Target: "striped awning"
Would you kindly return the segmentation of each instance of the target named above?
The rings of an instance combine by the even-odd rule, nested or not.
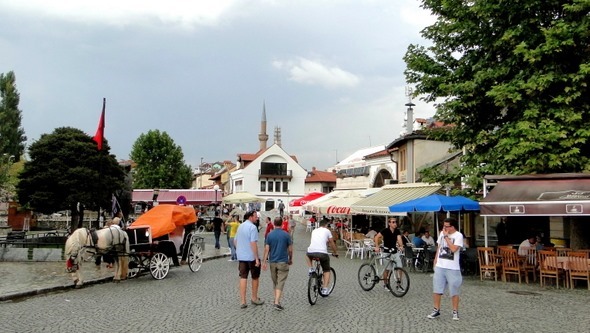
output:
[[[385,186],[378,192],[351,205],[351,211],[356,214],[379,215],[406,215],[406,212],[390,212],[389,207],[395,204],[427,196],[437,192],[443,187],[439,184],[415,183],[411,183],[407,184],[398,184]]]

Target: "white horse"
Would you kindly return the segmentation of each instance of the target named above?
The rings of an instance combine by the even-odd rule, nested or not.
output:
[[[65,245],[65,256],[68,258],[66,262],[66,268],[72,275],[76,288],[80,288],[84,282],[83,277],[79,269],[82,261],[90,255],[95,255],[109,254],[115,258],[114,268],[115,272],[113,281],[118,282],[127,278],[128,268],[128,255],[130,251],[129,239],[127,233],[118,227],[112,226],[107,228],[94,231],[90,231],[85,228],[76,229],[68,238]]]

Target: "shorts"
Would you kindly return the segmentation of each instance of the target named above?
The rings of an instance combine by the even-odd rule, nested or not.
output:
[[[460,290],[462,283],[462,276],[460,270],[454,270],[438,267],[434,267],[433,288],[433,293],[438,294],[443,294],[446,286],[448,285],[450,296],[456,296],[460,294]]]
[[[239,274],[240,278],[245,279],[247,279],[250,272],[252,279],[258,279],[260,276],[261,269],[260,265],[256,267],[256,261],[239,261]]]
[[[401,256],[401,252],[397,252],[390,255],[389,260],[393,261],[395,264],[395,266],[394,265],[388,266],[387,270],[392,271],[394,268],[396,266],[401,268],[402,267],[403,267]]]
[[[319,258],[320,260],[320,264],[322,268],[323,271],[326,272],[330,270],[330,259],[328,254],[324,253],[319,253],[315,252],[317,253],[307,253],[307,256],[311,259],[315,258]]]
[[[289,264],[284,262],[277,263],[270,263],[270,268],[271,278],[273,282],[274,288],[276,290],[280,290],[282,291],[289,272]]]

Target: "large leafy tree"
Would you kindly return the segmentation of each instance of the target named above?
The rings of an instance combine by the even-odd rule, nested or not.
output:
[[[564,172],[577,172],[589,169],[590,155],[590,86],[590,0],[532,0],[510,1],[444,0],[423,0],[423,7],[431,11],[437,18],[436,22],[422,31],[422,36],[433,43],[429,46],[410,45],[404,57],[407,67],[405,72],[408,82],[416,84],[416,95],[425,96],[426,101],[437,103],[436,118],[454,126],[445,135],[456,147],[466,149],[461,168],[456,169],[457,175],[467,175],[471,186],[479,188],[482,174],[518,174]]]
[[[29,149],[30,160],[25,163],[23,172],[18,176],[20,180],[17,186],[17,192],[20,203],[42,213],[49,213],[61,210],[71,210],[73,219],[77,217],[79,202],[83,207],[99,209],[99,207],[111,209],[111,194],[124,188],[124,171],[118,164],[114,156],[109,154],[110,147],[106,141],[103,143],[102,150],[98,151],[97,146],[91,137],[80,130],[68,127],[56,128],[52,134],[43,134],[40,139],[32,144]]]
[[[422,35],[433,43],[429,47],[410,45],[404,58],[407,64],[406,76],[408,81],[416,84],[416,94],[425,96],[426,101],[437,102],[437,118],[453,126],[446,137],[466,153],[459,168],[455,168],[455,176],[463,175],[474,191],[481,188],[482,174],[516,174],[589,171],[590,153],[590,86],[590,0],[531,0],[509,1],[447,0],[423,0],[423,7],[431,10],[437,18],[436,22],[422,31]],[[571,219],[570,238],[573,248],[587,246],[588,221]],[[440,177],[449,179],[449,174],[439,173]]]
[[[16,85],[16,78],[14,72],[11,71],[6,74],[0,73],[0,155],[13,156],[15,161],[19,161],[24,152],[25,144],[27,138],[24,134],[24,130],[21,125],[22,118],[21,111],[18,107],[20,98]]]
[[[181,148],[175,144],[172,138],[165,132],[161,132],[158,130],[151,130],[146,133],[140,135],[133,145],[130,158],[137,164],[133,171],[133,188],[162,188],[177,189],[190,188],[192,179],[192,171],[190,166],[184,163],[184,156]]]

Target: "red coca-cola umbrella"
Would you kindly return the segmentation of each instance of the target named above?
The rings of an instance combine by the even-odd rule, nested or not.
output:
[[[292,207],[297,207],[302,206],[308,203],[309,202],[321,197],[325,195],[325,193],[319,192],[311,192],[309,193],[303,197],[296,199],[290,201],[289,205]]]

